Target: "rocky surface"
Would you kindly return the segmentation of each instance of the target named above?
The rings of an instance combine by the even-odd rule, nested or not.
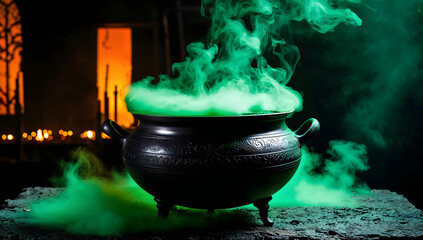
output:
[[[354,208],[326,207],[287,207],[283,208],[271,207],[270,217],[276,221],[274,227],[263,227],[259,219],[257,210],[249,209],[235,209],[218,211],[214,213],[217,219],[222,219],[222,223],[200,231],[193,231],[189,230],[166,233],[140,233],[136,235],[114,236],[89,236],[73,235],[65,232],[43,229],[29,224],[28,203],[36,199],[51,196],[57,193],[61,189],[36,187],[25,189],[16,200],[5,200],[0,211],[0,239],[141,239],[211,239],[353,239],[384,239],[423,238],[423,212],[415,207],[404,197],[395,193],[385,190],[373,190],[371,195],[359,195],[355,196],[361,206]]]

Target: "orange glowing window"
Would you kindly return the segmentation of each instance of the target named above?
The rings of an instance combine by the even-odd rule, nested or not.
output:
[[[101,104],[101,110],[102,114],[105,114],[105,99],[106,79],[107,77],[107,90],[106,92],[109,104],[109,118],[115,120],[115,89],[117,89],[117,122],[123,126],[128,128],[133,122],[133,116],[128,112],[124,101],[125,91],[131,82],[132,60],[132,53],[131,28],[98,28],[97,34],[97,76],[98,98]]]
[[[22,49],[22,42],[20,18],[19,10],[16,4],[11,0],[2,0],[0,6],[0,85],[0,114],[15,114],[16,92],[16,81],[19,85],[19,101],[23,108],[23,78],[20,72],[20,66],[21,58],[20,53]]]

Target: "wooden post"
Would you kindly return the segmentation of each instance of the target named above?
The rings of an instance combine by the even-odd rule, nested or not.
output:
[[[100,140],[101,138],[101,128],[102,120],[101,107],[101,103],[98,99],[97,104],[97,123],[96,134],[97,138],[96,136],[96,141]]]
[[[22,110],[20,102],[20,81],[19,83],[20,77],[20,72],[17,73],[17,74],[15,86],[16,86],[15,95],[15,110],[15,125],[16,123],[15,130],[15,142],[17,146],[16,161],[20,161],[22,156],[22,117],[21,110]]]
[[[117,97],[118,93],[117,89],[117,85],[115,85],[114,98],[114,118],[115,122],[119,121],[117,119],[117,114],[118,116],[117,111],[118,109],[117,104],[118,106]]]
[[[109,101],[107,92],[108,84],[108,78],[109,68],[109,64],[107,64],[106,67],[105,85],[104,96],[104,113],[105,119],[103,120],[108,120],[109,118]]]
[[[163,12],[163,21],[164,39],[165,56],[166,74],[169,75],[171,74],[171,69],[170,50],[170,41],[169,32],[168,19],[167,14],[165,9]]]
[[[183,18],[182,13],[181,4],[180,0],[177,0],[176,3],[176,9],[177,21],[179,33],[179,48],[180,58],[182,61],[185,57],[185,44],[184,31]]]
[[[9,54],[8,50],[9,48],[9,36],[8,36],[10,33],[8,29],[7,30],[9,23],[9,5],[6,5],[4,9],[5,11],[5,29],[4,33],[5,39],[5,48],[6,52],[5,63],[5,71],[6,87],[5,91],[6,103],[6,109],[7,115],[10,115],[10,104],[11,106],[10,91],[9,80],[10,76],[9,69],[9,65],[10,61],[8,56]]]

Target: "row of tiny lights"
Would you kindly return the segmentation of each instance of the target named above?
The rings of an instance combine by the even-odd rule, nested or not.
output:
[[[45,129],[44,130],[38,129],[35,133],[35,131],[28,133],[24,132],[21,137],[29,141],[33,140],[41,142],[45,140],[45,141],[49,141],[53,140],[53,132],[50,130]],[[95,132],[91,130],[88,130],[80,134],[81,139],[95,140]],[[75,134],[70,130],[68,131],[60,129],[58,133],[59,133],[60,137],[61,140],[65,140],[69,137],[71,137]],[[15,139],[15,137],[11,134],[3,134],[0,138],[4,141],[11,141]],[[102,132],[101,137],[104,139],[108,137],[103,133]]]

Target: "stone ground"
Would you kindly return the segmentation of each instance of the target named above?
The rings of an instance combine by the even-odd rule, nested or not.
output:
[[[275,222],[274,227],[263,227],[258,217],[258,211],[251,209],[234,209],[216,212],[217,218],[225,219],[225,223],[202,231],[182,231],[163,234],[151,233],[141,233],[136,235],[118,236],[87,236],[75,235],[55,230],[42,229],[27,224],[29,216],[27,204],[35,199],[56,194],[60,189],[35,187],[24,189],[17,199],[5,201],[0,211],[0,239],[136,239],[152,239],[156,240],[167,239],[232,239],[328,239],[423,239],[423,212],[415,207],[403,196],[386,190],[373,190],[371,195],[358,195],[354,197],[360,202],[360,207],[354,208],[324,207],[287,207],[283,208],[271,207],[270,216]],[[228,215],[233,221],[228,222]],[[175,211],[184,211],[179,209]]]

